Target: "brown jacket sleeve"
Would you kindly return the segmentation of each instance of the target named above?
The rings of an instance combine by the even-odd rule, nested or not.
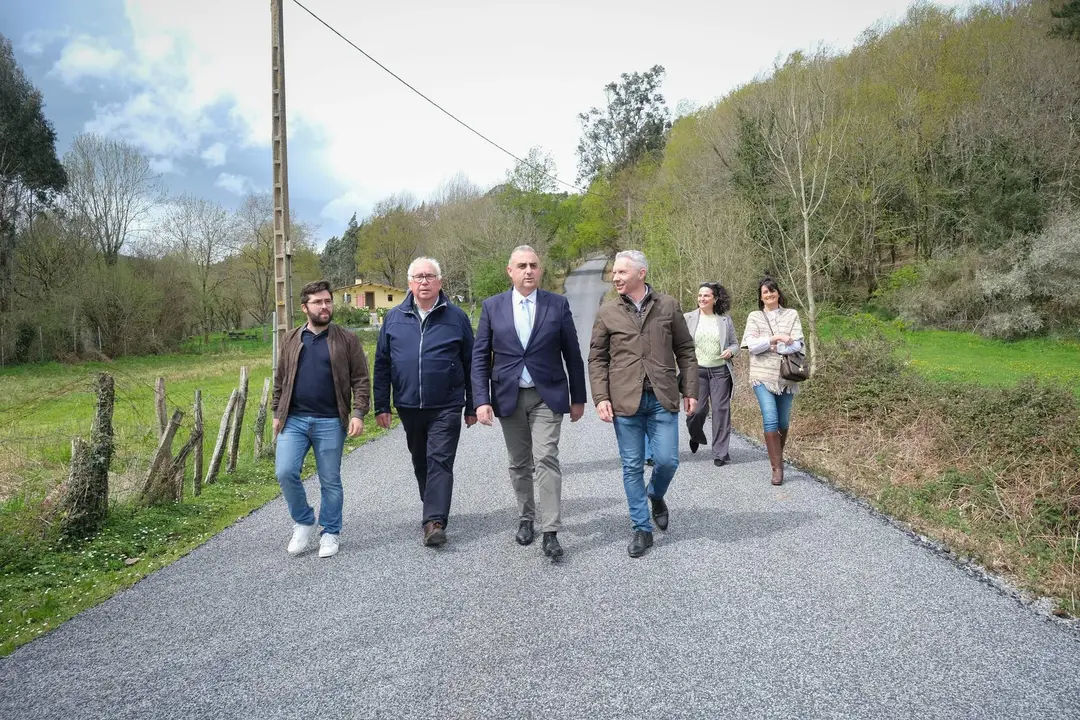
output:
[[[352,417],[363,419],[367,414],[370,407],[371,387],[368,362],[361,342],[354,334],[349,333],[352,339],[350,343],[349,363],[353,405]]]
[[[610,333],[603,319],[602,309],[597,313],[591,335],[588,365],[588,370],[593,400],[596,405],[603,401],[610,401],[609,383],[610,347]]]
[[[697,398],[698,371],[695,348],[694,339],[690,333],[681,309],[676,305],[672,312],[672,338],[673,350],[679,370],[679,383],[681,395],[685,397]]]

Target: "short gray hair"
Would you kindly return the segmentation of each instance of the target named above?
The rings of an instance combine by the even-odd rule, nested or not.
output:
[[[519,252],[530,252],[534,254],[539,258],[539,254],[532,246],[528,245],[519,245],[512,250],[508,259],[508,265],[512,259],[513,255]]]
[[[407,273],[409,279],[412,279],[414,275],[414,271],[417,265],[425,262],[430,264],[434,267],[436,276],[441,279],[442,273],[438,261],[430,257],[418,257],[411,262],[408,268]]]
[[[628,250],[618,252],[615,257],[616,261],[620,259],[627,259],[638,268],[648,270],[648,262],[643,252],[636,250]]]

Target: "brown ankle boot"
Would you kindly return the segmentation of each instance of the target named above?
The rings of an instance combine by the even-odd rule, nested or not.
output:
[[[783,459],[782,440],[780,432],[776,431],[764,432],[765,441],[772,470],[772,475],[771,484],[780,486],[783,482]]]

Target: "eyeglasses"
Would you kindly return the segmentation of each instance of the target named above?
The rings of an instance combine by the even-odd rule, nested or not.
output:
[[[421,284],[434,282],[435,280],[439,279],[439,276],[434,274],[422,274],[410,276],[410,279],[416,282]]]
[[[332,299],[327,299],[323,300],[322,299],[318,300],[309,300],[304,304],[308,305],[317,306],[330,306],[334,303]]]

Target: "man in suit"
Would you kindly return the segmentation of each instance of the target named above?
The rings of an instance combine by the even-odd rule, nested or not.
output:
[[[537,504],[543,536],[542,553],[555,560],[564,554],[556,536],[560,526],[561,498],[561,471],[557,452],[563,416],[569,412],[572,423],[583,417],[586,389],[584,366],[568,301],[563,296],[538,289],[543,270],[534,248],[524,245],[513,250],[507,269],[514,288],[484,301],[473,351],[472,380],[478,422],[489,426],[499,417],[508,453],[510,478],[519,509],[519,524],[515,539],[521,546],[533,543]]]

